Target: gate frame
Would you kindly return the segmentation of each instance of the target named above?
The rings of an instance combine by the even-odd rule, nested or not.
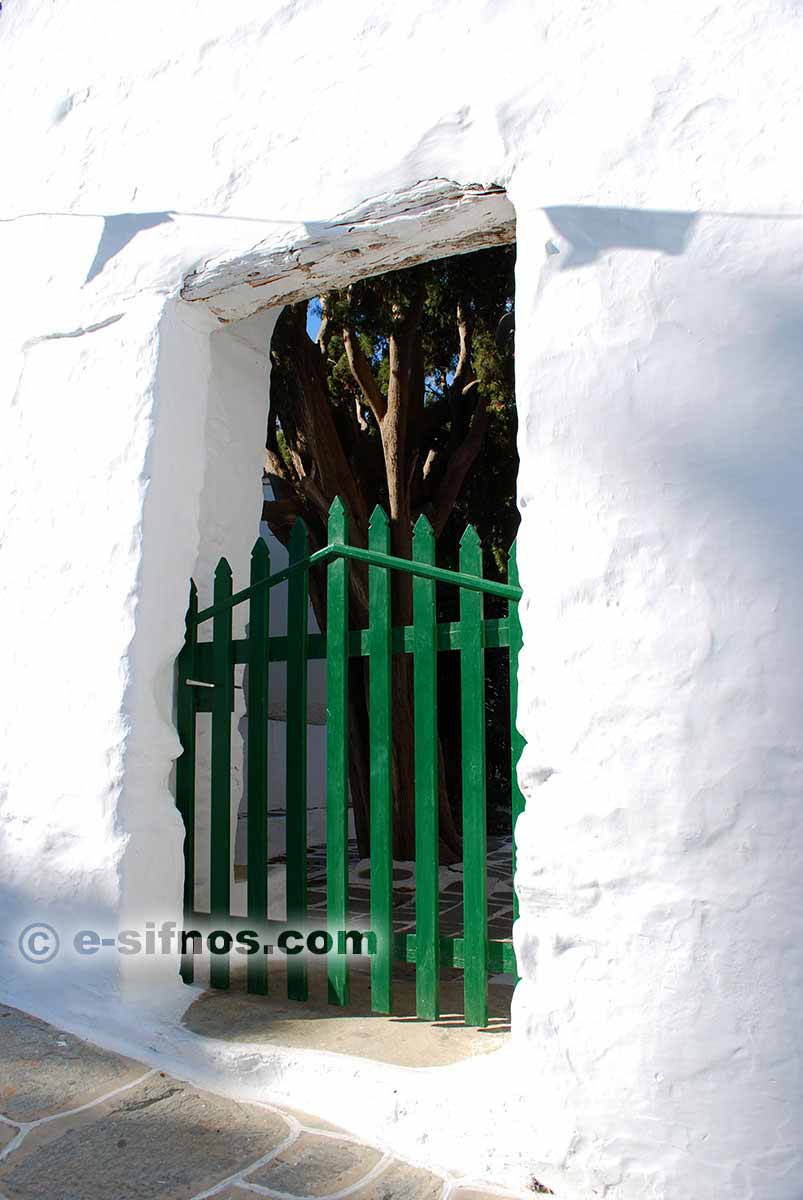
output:
[[[371,750],[371,927],[379,942],[371,963],[372,1011],[392,1012],[392,961],[416,963],[416,1015],[429,1021],[438,1019],[440,965],[464,969],[465,1023],[486,1026],[488,972],[517,974],[512,943],[492,941],[487,937],[484,650],[509,647],[512,829],[525,804],[515,774],[524,741],[516,728],[518,654],[521,646],[515,542],[510,550],[508,584],[483,579],[481,544],[470,524],[461,539],[459,571],[436,567],[434,532],[423,514],[415,526],[411,560],[389,555],[388,518],[379,505],[372,514],[368,549],[349,545],[347,515],[339,498],[331,506],[326,547],[310,554],[305,524],[297,519],[291,535],[288,567],[271,575],[268,547],[260,537],[252,550],[249,586],[233,594],[231,568],[223,557],[215,570],[214,603],[199,612],[196,584],[191,580],[184,646],[178,658],[177,724],[184,752],[177,762],[176,799],[186,829],[184,915],[193,922],[229,919],[231,867],[231,721],[235,664],[248,664],[248,920],[269,936],[282,925],[268,920],[267,879],[250,871],[250,863],[268,863],[267,711],[268,663],[287,662],[287,760],[285,786],[288,921],[304,927],[307,900],[306,685],[308,660],[327,659],[327,916],[329,927],[345,930],[348,920],[348,747],[347,662],[351,656],[367,656],[373,698],[369,707]],[[464,848],[463,867],[464,937],[439,937],[437,786],[437,654],[456,649],[461,655],[461,726],[464,732],[463,773]],[[392,924],[392,794],[389,746],[392,654],[413,653],[414,670],[416,854],[416,932],[394,934]],[[195,717],[200,711],[212,713],[210,913],[195,908]],[[364,563],[369,569],[369,624],[367,630],[348,630],[348,561]],[[307,629],[308,574],[315,565],[327,567],[327,634],[310,634]],[[413,575],[413,625],[392,628],[389,579],[394,569]],[[342,1007],[349,1002],[348,960],[339,954],[328,961],[329,1001]],[[269,637],[269,597],[273,586],[288,583],[287,636]],[[460,620],[437,623],[435,609],[435,582],[459,588]],[[304,1001],[308,994],[306,961],[288,959],[288,997]],[[248,991],[264,995],[268,989],[267,959],[262,955],[248,955]],[[223,989],[229,986],[229,956],[212,957],[209,985]],[[232,609],[249,602],[248,636],[232,637]],[[508,617],[484,619],[484,594],[508,600]],[[182,978],[191,983],[195,973],[191,953],[182,958]],[[198,641],[198,626],[212,619],[212,642]]]

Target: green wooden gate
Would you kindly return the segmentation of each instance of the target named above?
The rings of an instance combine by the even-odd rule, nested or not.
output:
[[[247,664],[247,863],[268,863],[268,664],[287,663],[286,730],[286,869],[287,925],[303,928],[307,917],[307,664],[310,659],[325,659],[327,711],[326,888],[328,929],[349,928],[348,828],[348,658],[367,656],[370,700],[370,928],[377,940],[370,962],[371,1007],[377,1013],[393,1012],[393,961],[415,963],[417,1016],[438,1019],[440,967],[463,969],[465,1023],[486,1026],[488,974],[516,972],[512,941],[489,938],[487,912],[485,650],[507,647],[509,663],[513,825],[523,806],[515,772],[523,741],[516,729],[517,669],[521,637],[515,543],[509,555],[508,584],[483,579],[481,544],[471,525],[461,540],[458,572],[436,567],[434,531],[423,515],[415,526],[411,561],[390,555],[388,519],[380,507],[371,516],[367,549],[349,545],[346,512],[336,499],[329,515],[327,547],[310,554],[305,524],[297,520],[289,545],[289,566],[271,575],[267,545],[259,538],[252,553],[249,587],[233,593],[230,565],[221,558],[215,573],[212,605],[199,612],[195,583],[191,583],[185,642],[178,661],[177,723],[183,751],[177,762],[176,795],[185,826],[185,921],[197,923],[230,916],[231,844],[231,728],[236,664]],[[463,818],[463,937],[442,937],[439,928],[437,654],[452,651],[460,654]],[[416,885],[414,933],[393,933],[391,694],[392,654],[413,655]],[[211,711],[210,913],[195,908],[196,766],[196,714]],[[368,564],[369,628],[348,629],[348,563]],[[327,634],[308,634],[308,570],[320,564],[327,570]],[[247,910],[249,924],[269,935],[277,923],[268,921],[267,871],[248,869]],[[413,625],[392,628],[390,574],[394,570],[413,575]],[[331,954],[327,960],[329,1002],[338,1005],[349,1003],[349,957]],[[286,636],[269,636],[270,590],[284,582],[288,587]],[[287,960],[287,992],[290,999],[308,999],[308,965],[304,954]],[[459,621],[437,622],[435,602],[436,583],[459,588]],[[257,953],[247,959],[248,991],[268,992],[268,959]],[[214,956],[210,966],[210,985],[221,989],[229,986],[229,957]],[[248,637],[232,637],[232,609],[248,603]],[[507,600],[507,617],[484,619],[485,595]],[[185,953],[181,966],[184,981],[193,981],[193,956]],[[212,621],[212,641],[199,639],[199,627]]]

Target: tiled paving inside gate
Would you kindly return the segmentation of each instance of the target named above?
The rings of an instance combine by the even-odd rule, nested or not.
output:
[[[488,838],[488,935],[495,940],[510,940],[513,918],[512,849],[510,839]],[[443,867],[440,871],[440,927],[443,936],[461,936],[463,932],[463,890],[462,865],[451,868]],[[394,866],[394,928],[396,932],[410,932],[415,930],[415,884],[414,863]],[[356,921],[366,921],[370,914],[370,863],[359,863],[356,842],[350,842],[350,878],[349,895],[351,916]],[[325,846],[316,846],[309,850],[310,918],[316,915],[326,916],[326,879]]]
[[[206,1092],[142,1064],[98,1048],[14,1009],[0,1005],[0,1200],[207,1200],[244,1200],[256,1196],[288,1200],[323,1200],[347,1196],[359,1200],[485,1200],[510,1194],[496,1187],[491,1194],[455,1173],[437,1174],[412,1166],[314,1118],[273,1105],[245,1103]]]
[[[512,838],[489,837],[487,854],[488,872],[488,935],[495,940],[511,940],[513,918]],[[440,915],[441,931],[444,936],[461,936],[463,931],[463,888],[462,865],[440,868]],[[411,932],[415,927],[415,868],[413,863],[395,863],[394,868],[394,931]],[[356,841],[352,838],[349,843],[349,907],[352,920],[365,922],[370,914],[370,863],[359,859]],[[325,923],[326,907],[326,848],[323,843],[308,848],[308,906],[310,925],[316,917]],[[242,885],[241,894],[235,898],[235,911],[246,914],[245,885],[247,881],[247,865],[239,865],[234,868],[235,883]],[[281,868],[285,861],[283,853],[269,859],[270,865]]]

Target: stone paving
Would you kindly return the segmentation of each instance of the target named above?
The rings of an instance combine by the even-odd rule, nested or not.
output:
[[[270,1104],[245,1103],[197,1089],[158,1070],[91,1045],[20,1011],[0,1005],[0,1200],[207,1200],[249,1200],[256,1196],[287,1200],[481,1200],[513,1195],[501,1189],[486,1191],[452,1173],[440,1175],[409,1165],[317,1119]]]

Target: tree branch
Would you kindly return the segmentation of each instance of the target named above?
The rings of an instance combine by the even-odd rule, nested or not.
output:
[[[428,481],[437,461],[438,456],[437,451],[432,447],[428,452],[422,468],[422,479],[425,483]]]
[[[422,313],[425,296],[424,288],[420,285],[408,310],[389,337],[389,380],[387,400],[387,411],[394,416],[396,423],[403,425],[403,432],[406,432],[410,379],[413,357],[414,340],[417,334]]]
[[[489,415],[487,404],[478,393],[467,436],[449,458],[434,500],[432,523],[436,536],[441,533],[456,501],[468,472],[476,459],[481,448],[487,427]],[[479,386],[474,381],[466,387],[466,395]]]
[[[363,412],[363,404],[358,396],[354,398],[354,410],[357,424],[361,432],[364,433],[368,431],[369,426]]]
[[[299,485],[302,493],[315,509],[325,526],[328,520],[330,503],[312,474],[302,477]]]
[[[368,513],[365,498],[349,464],[348,454],[338,422],[344,418],[353,423],[353,413],[341,414],[332,407],[328,391],[325,360],[306,330],[306,304],[291,305],[286,326],[286,350],[298,388],[297,393],[290,399],[287,413],[279,411],[290,455],[298,473],[298,488],[318,514],[327,509],[335,496],[341,495],[351,516],[351,535],[355,544],[363,545],[367,536]]]
[[[288,544],[293,525],[296,519],[303,514],[303,507],[295,496],[279,500],[264,501],[262,509],[262,520],[266,522],[274,536],[284,545]]]
[[[358,336],[345,325],[342,330],[343,341],[350,370],[376,420],[380,426],[387,410],[387,402],[380,389],[372,372],[370,364],[363,350]]]
[[[291,459],[291,463],[287,462],[280,450],[278,440],[278,410],[280,406],[277,402],[275,389],[272,389],[271,400],[268,416],[265,455],[265,472],[286,482],[289,487],[297,487],[298,481],[295,460]]]
[[[419,286],[405,314],[395,311],[394,327],[389,337],[389,379],[387,397],[387,410],[380,427],[386,474],[391,533],[391,542],[394,554],[409,558],[412,546],[412,519],[407,468],[407,428],[408,424],[411,374],[415,343],[421,318],[425,296],[424,287]],[[408,624],[412,614],[410,580],[401,577],[401,573],[397,573],[394,582],[397,620],[403,624]]]
[[[325,295],[318,298],[321,309],[321,322],[316,340],[316,344],[320,350],[322,357],[326,355],[328,349],[328,345],[334,332],[334,327],[327,311],[326,300]]]
[[[461,300],[457,305],[456,313],[459,341],[459,350],[458,361],[454,377],[451,386],[451,392],[455,399],[461,396],[473,373],[471,362],[473,335],[473,319]]]

